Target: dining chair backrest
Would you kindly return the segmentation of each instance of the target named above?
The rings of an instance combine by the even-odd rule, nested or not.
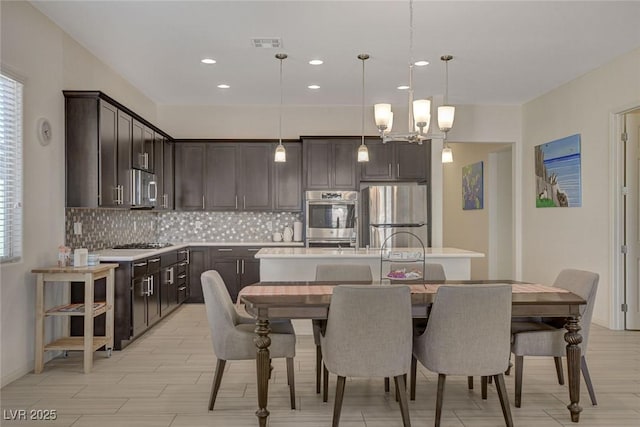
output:
[[[580,324],[582,328],[580,332],[583,338],[581,344],[582,353],[586,353],[588,342],[590,328],[597,290],[599,278],[597,273],[582,270],[572,269],[566,269],[561,271],[554,282],[554,286],[565,289],[581,297],[587,301],[586,305],[581,307],[581,317]]]
[[[234,333],[238,315],[224,282],[219,273],[213,269],[202,273],[201,280],[205,305],[208,321],[210,328],[214,352],[218,358],[227,359],[224,355],[226,351],[227,338]]]
[[[425,355],[423,363],[429,370],[447,375],[484,376],[494,375],[505,371],[509,365],[510,333],[512,294],[511,285],[498,284],[496,285],[444,285],[439,287],[426,328],[424,339],[419,339],[424,348],[418,350]]]
[[[372,282],[373,279],[371,269],[369,265],[359,264],[318,264],[316,268],[316,281],[323,281],[364,282]]]
[[[410,288],[406,286],[354,285],[339,285],[334,288],[329,310],[326,331],[323,341],[322,352],[328,370],[340,376],[349,377],[390,377],[409,373],[412,345],[411,302]]]

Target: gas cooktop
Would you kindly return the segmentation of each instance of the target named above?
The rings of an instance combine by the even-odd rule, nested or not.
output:
[[[158,249],[172,246],[172,243],[144,242],[141,243],[132,243],[114,246],[113,249]]]

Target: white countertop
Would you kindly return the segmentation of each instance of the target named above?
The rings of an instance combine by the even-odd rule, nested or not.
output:
[[[311,258],[380,258],[380,249],[355,249],[349,248],[337,249],[333,248],[277,247],[264,248],[257,252],[255,257],[259,259]],[[455,248],[425,248],[425,258],[481,258],[485,256],[484,254],[467,250]],[[422,252],[422,249],[412,248],[400,248],[393,251]]]
[[[280,248],[295,246],[300,247],[304,246],[304,242],[186,242],[172,245],[168,247],[156,249],[107,249],[91,252],[100,256],[100,261],[104,262],[109,261],[133,261],[144,258],[156,256],[164,253],[181,249],[187,247],[203,247],[210,246],[215,247],[222,246],[226,247],[230,246],[247,247],[282,247]]]

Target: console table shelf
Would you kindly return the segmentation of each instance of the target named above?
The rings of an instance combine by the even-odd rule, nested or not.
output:
[[[113,314],[114,296],[114,270],[118,267],[118,263],[107,263],[94,266],[80,267],[51,267],[31,270],[37,275],[36,290],[36,323],[35,346],[35,374],[41,373],[44,366],[44,351],[84,351],[83,365],[85,374],[91,372],[93,361],[93,352],[102,347],[106,349],[109,357],[113,348],[113,327],[114,318]],[[44,301],[45,291],[45,284],[54,282],[67,282],[70,287],[70,282],[84,282],[84,303],[66,304],[46,309]],[[68,319],[72,316],[82,316],[84,320],[84,336],[68,336],[57,339],[49,343],[45,343],[45,318],[50,317],[62,317]],[[93,336],[94,318],[102,314],[106,314],[105,336]],[[106,301],[94,301],[95,282],[101,279],[106,279]],[[92,307],[88,311],[85,307]]]

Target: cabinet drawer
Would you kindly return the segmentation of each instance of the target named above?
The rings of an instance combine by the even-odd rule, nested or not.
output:
[[[186,261],[188,264],[189,258],[189,250],[190,249],[186,248],[177,251],[177,261],[175,262],[182,262]]]
[[[162,257],[158,256],[157,257],[149,258],[147,260],[147,272],[148,274],[152,274],[160,271],[161,265],[161,258]]]
[[[143,260],[134,261],[132,266],[133,272],[133,278],[136,278],[141,277],[147,274],[148,268],[148,263],[147,259],[143,259]]]
[[[176,265],[176,274],[180,274],[184,273],[187,274],[188,264],[186,261],[181,261],[183,262],[178,262]]]
[[[165,268],[172,265],[177,263],[178,261],[178,255],[177,251],[174,251],[170,252],[161,254],[160,259],[161,257],[160,265],[161,263],[161,268]]]
[[[243,248],[239,247],[215,247],[211,249],[211,256],[216,257],[231,257],[235,258],[240,256]]]

